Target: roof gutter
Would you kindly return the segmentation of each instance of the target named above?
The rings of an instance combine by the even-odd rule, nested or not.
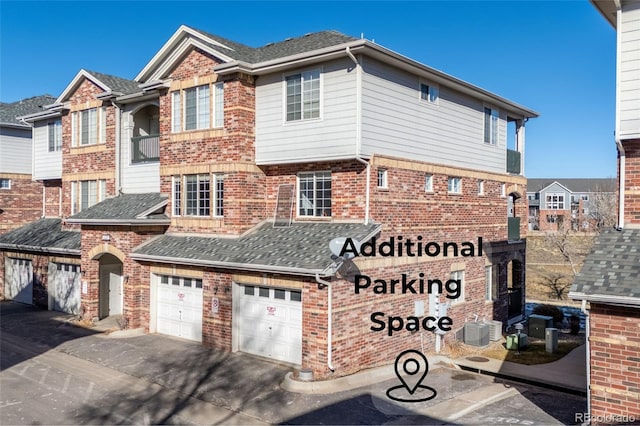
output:
[[[65,254],[79,256],[81,255],[81,250],[77,249],[52,248],[48,248],[36,246],[32,246],[15,244],[8,244],[0,243],[0,249],[22,251],[27,251],[44,253],[55,254]]]
[[[598,303],[628,307],[636,307],[640,306],[640,298],[638,297],[621,296],[599,295],[592,295],[581,293],[570,292],[569,295],[570,298],[580,300]]]
[[[70,224],[93,225],[127,226],[162,225],[170,225],[171,222],[170,219],[132,219],[128,220],[114,219],[73,219],[69,218],[65,221]]]

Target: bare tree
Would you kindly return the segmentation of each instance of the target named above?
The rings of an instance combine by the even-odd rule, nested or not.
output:
[[[559,300],[564,299],[565,292],[569,289],[571,285],[573,280],[569,279],[568,275],[558,272],[554,272],[550,271],[542,274],[539,278],[539,284],[543,286],[548,288],[551,292],[552,296]]]
[[[565,226],[555,232],[548,232],[545,236],[545,245],[551,249],[557,251],[562,257],[565,262],[569,264],[574,278],[579,271],[580,263],[589,252],[594,242],[594,237],[572,235],[570,226]]]
[[[617,198],[615,189],[611,188],[605,188],[597,187],[593,193],[591,193],[588,205],[589,213],[589,217],[594,223],[596,232],[600,232],[604,229],[615,226],[617,218]]]

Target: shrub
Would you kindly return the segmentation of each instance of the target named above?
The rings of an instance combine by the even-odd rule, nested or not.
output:
[[[556,306],[550,305],[538,305],[533,309],[532,314],[547,316],[552,316],[555,324],[561,324],[564,319],[564,315],[561,309]]]
[[[570,325],[570,334],[574,335],[578,335],[580,331],[580,318],[577,314],[572,314],[570,317],[569,321]]]

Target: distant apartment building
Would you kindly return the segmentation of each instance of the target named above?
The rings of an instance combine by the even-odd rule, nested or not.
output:
[[[312,370],[316,378],[346,375],[365,368],[391,363],[406,348],[435,348],[434,331],[373,332],[372,313],[423,318],[446,314],[460,330],[467,319],[477,317],[512,323],[523,318],[527,222],[526,179],[523,175],[525,121],[538,115],[534,111],[368,41],[332,31],[319,32],[255,48],[182,25],[133,80],[81,69],[48,109],[21,118],[34,126],[34,177],[45,182],[46,217],[0,237],[0,277],[5,297],[94,319],[120,316],[124,325],[195,341],[228,351],[243,351]],[[328,243],[336,237],[351,237],[363,242],[397,239],[431,242],[483,242],[473,256],[359,257],[352,261],[360,274],[390,283],[404,275],[450,281],[460,287],[455,301],[441,293],[355,292],[354,284],[333,258]],[[48,150],[50,123],[61,123],[62,150]],[[507,149],[508,122],[516,129],[515,149]]]
[[[612,205],[616,195],[616,180],[612,178],[529,178],[527,185],[527,196],[529,207],[529,230],[556,231],[567,227],[574,231],[594,231],[600,219],[598,210],[607,199]]]

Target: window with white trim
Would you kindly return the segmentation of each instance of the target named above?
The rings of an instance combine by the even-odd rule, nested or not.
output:
[[[172,183],[173,216],[223,217],[224,213],[224,179],[223,175],[215,174],[191,174],[193,175],[173,176]]]
[[[433,192],[433,175],[429,174],[425,175],[425,192]]]
[[[461,178],[459,177],[449,177],[448,180],[448,192],[451,193],[458,194],[462,193],[461,184]]]
[[[377,174],[377,184],[378,188],[386,189],[388,188],[387,175],[387,170],[385,169],[378,169]]]
[[[77,213],[94,205],[102,201],[107,197],[106,184],[106,180],[87,180],[85,181],[77,181],[71,182],[71,206],[72,214]]]
[[[485,300],[487,301],[498,300],[498,295],[497,276],[498,266],[489,265],[485,267]]]
[[[459,297],[451,299],[451,304],[461,303],[465,301],[464,280],[464,270],[455,271],[451,272],[450,279],[457,281],[458,289],[459,293]]]
[[[565,208],[564,198],[564,194],[560,193],[550,193],[546,195],[546,209],[551,210],[564,210]]]
[[[426,102],[433,104],[437,104],[439,97],[439,88],[432,84],[420,83],[420,100]]]
[[[502,183],[500,187],[500,193],[501,197],[506,197],[506,184]]]
[[[323,171],[321,172],[306,172],[298,174],[298,215],[308,217],[331,217],[331,171]]]
[[[79,111],[71,112],[72,130],[72,147],[91,145],[106,142],[106,129],[107,107],[100,107]]]
[[[478,195],[484,195],[484,182],[483,180],[479,180],[477,184],[478,186]]]
[[[58,119],[47,124],[48,130],[48,151],[51,152],[61,151],[62,147],[62,120]]]
[[[11,189],[11,179],[5,178],[0,178],[0,189],[3,189],[7,190]]]
[[[305,120],[320,118],[320,70],[317,69],[291,75],[285,77],[286,95],[286,122]]]
[[[498,138],[498,133],[499,113],[496,109],[485,107],[484,110],[484,143],[492,145],[496,145]]]
[[[187,131],[223,127],[224,123],[224,86],[221,81],[220,83],[213,84],[213,90],[209,84],[184,89],[180,91],[171,92],[171,128],[173,133],[177,133],[183,131]]]

